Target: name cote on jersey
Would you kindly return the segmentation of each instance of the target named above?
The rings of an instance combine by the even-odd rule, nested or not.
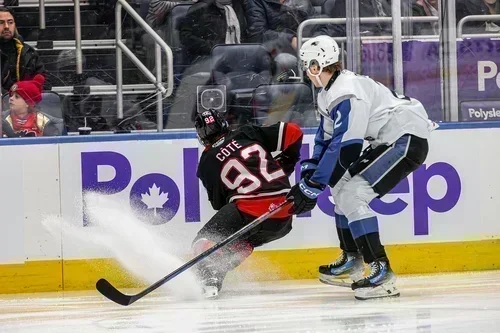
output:
[[[236,151],[242,148],[242,146],[234,139],[227,144],[219,149],[219,151],[216,155],[216,157],[219,161],[223,162],[226,158],[230,156],[231,153]],[[221,144],[223,143],[225,138],[222,138],[211,147],[215,148]]]

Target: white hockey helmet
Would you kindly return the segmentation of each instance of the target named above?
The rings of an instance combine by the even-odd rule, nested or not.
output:
[[[338,62],[339,60],[340,51],[337,42],[331,37],[326,35],[322,35],[310,39],[301,46],[300,51],[300,65],[302,70],[307,71],[311,65],[315,64],[319,66],[321,72],[324,67]]]

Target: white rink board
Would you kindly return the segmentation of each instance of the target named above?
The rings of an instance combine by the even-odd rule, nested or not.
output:
[[[61,258],[61,235],[50,235],[40,223],[44,216],[60,214],[59,160],[58,155],[58,146],[54,144],[27,146],[0,146],[0,159],[2,166],[2,171],[0,175],[0,198],[2,211],[0,221],[0,263],[22,263],[26,260],[44,260]]]
[[[2,233],[0,245],[2,263],[21,262],[25,260],[59,259],[63,253],[65,259],[102,257],[107,255],[65,235],[62,241],[44,230],[39,221],[46,215],[61,214],[65,221],[79,228],[84,228],[82,188],[108,181],[108,188],[117,192],[108,196],[129,204],[131,193],[144,194],[156,183],[162,192],[168,192],[168,199],[163,206],[173,208],[174,214],[158,207],[155,227],[160,232],[179,235],[178,240],[187,250],[195,234],[214,212],[209,205],[205,191],[196,179],[194,171],[201,148],[195,139],[184,140],[130,141],[68,143],[25,146],[0,146],[0,154],[4,171],[1,176],[3,185],[0,189],[0,197],[5,206],[0,222],[9,235]],[[382,239],[385,244],[399,244],[479,240],[500,238],[500,224],[498,223],[500,180],[496,175],[500,164],[500,129],[440,130],[433,132],[430,153],[426,161],[426,166],[409,179],[405,193],[387,195],[384,199],[388,204],[399,199],[402,211],[395,214],[396,206],[386,205],[376,210],[385,212],[379,215]],[[267,245],[262,249],[291,249],[338,246],[333,218],[316,206],[311,217],[296,218],[293,231],[283,239]],[[134,199],[140,207],[140,215],[152,214],[153,210]],[[306,135],[304,141],[312,152],[314,135]],[[326,197],[321,205],[325,211],[332,212]],[[118,171],[106,164],[117,165]],[[189,198],[186,205],[185,194]]]

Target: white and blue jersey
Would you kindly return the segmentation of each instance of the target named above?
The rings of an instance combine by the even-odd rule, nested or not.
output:
[[[321,116],[321,121],[316,134],[313,158],[320,162],[310,180],[323,185],[334,186],[350,165],[359,157],[364,139],[368,141],[374,147],[382,144],[390,145],[407,133],[427,140],[430,133],[436,126],[428,117],[423,105],[417,100],[404,96],[399,96],[388,88],[368,77],[359,75],[344,69],[337,77],[333,77],[326,87],[318,93],[318,111]]]

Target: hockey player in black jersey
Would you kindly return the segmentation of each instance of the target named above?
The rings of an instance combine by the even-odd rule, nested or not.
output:
[[[288,179],[300,157],[300,150],[303,135],[300,127],[295,124],[279,122],[274,125],[265,127],[250,125],[246,125],[232,131],[228,129],[228,124],[221,114],[213,109],[196,115],[195,125],[199,141],[205,148],[200,159],[197,175],[206,189],[210,203],[217,212],[203,227],[198,233],[193,242],[193,253],[197,255],[229,236],[257,217],[268,211],[273,206],[283,202],[291,186]],[[292,217],[286,208],[252,230],[242,239],[223,248],[199,264],[197,270],[206,297],[217,297],[226,273],[241,264],[252,252],[254,248],[283,237],[290,232],[292,225]],[[270,154],[274,152],[280,152],[276,159]]]

